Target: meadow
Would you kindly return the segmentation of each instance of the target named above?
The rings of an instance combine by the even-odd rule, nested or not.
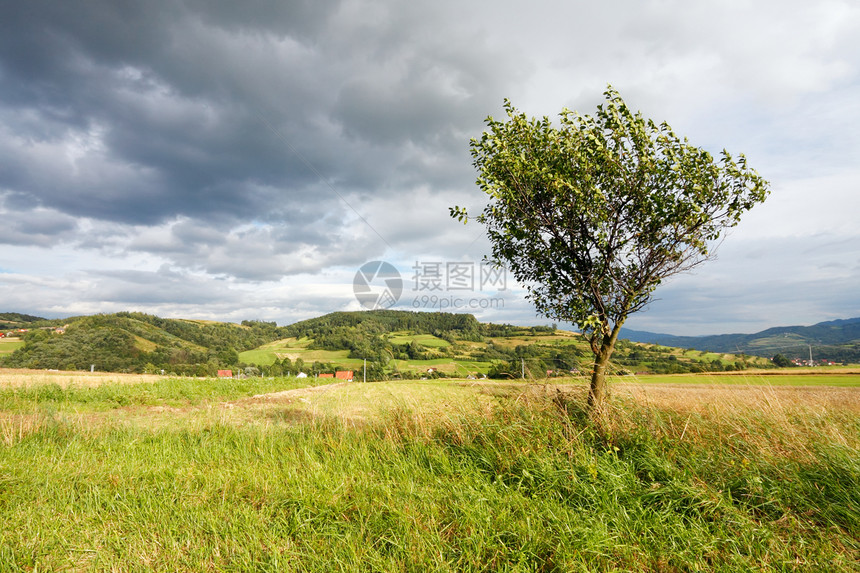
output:
[[[445,380],[318,384],[293,378],[229,380],[0,371],[0,571],[88,570],[263,571],[857,571],[860,550],[860,375],[845,374],[840,386],[751,375],[728,378],[676,377],[666,380],[626,377],[613,380],[608,415],[598,422],[583,410],[586,382],[576,379],[522,382]]]
[[[23,346],[24,342],[20,338],[14,337],[4,337],[0,339],[0,355],[7,354],[11,354],[15,350]]]

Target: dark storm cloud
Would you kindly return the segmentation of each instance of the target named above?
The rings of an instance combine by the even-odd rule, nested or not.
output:
[[[439,189],[464,187],[473,181],[467,151],[468,138],[480,132],[485,98],[500,85],[469,34],[454,42],[445,32],[445,10],[380,3],[257,3],[238,11],[231,3],[207,4],[164,2],[141,9],[138,4],[88,2],[75,7],[37,2],[12,12],[0,45],[0,72],[8,89],[0,100],[0,116],[9,136],[0,147],[10,162],[0,173],[0,184],[9,190],[9,203],[45,208],[94,221],[76,242],[79,247],[156,255],[182,268],[255,281],[271,280],[341,264],[353,266],[380,254],[390,238],[405,246],[416,242],[415,225],[396,230],[406,219],[386,216],[392,205],[421,191],[422,202],[414,208],[433,215],[419,222],[430,232],[419,234],[432,242],[434,226],[427,221],[445,217],[447,205],[433,202]],[[20,233],[12,237],[21,244],[73,239],[73,233],[46,236]]]
[[[413,21],[421,15],[376,4],[366,15],[359,4],[288,2],[222,3],[176,2],[34,2],[5,7],[0,32],[0,115],[10,133],[8,163],[0,172],[0,184],[31,204],[48,206],[72,215],[133,224],[156,224],[177,216],[242,221],[257,219],[288,223],[288,212],[313,201],[322,207],[316,215],[303,208],[309,218],[321,218],[337,195],[316,185],[321,175],[341,193],[388,193],[419,182],[453,182],[468,172],[464,123],[480,128],[481,95],[494,85],[476,57],[458,57],[442,36],[431,32],[417,38],[402,29],[403,20]]]

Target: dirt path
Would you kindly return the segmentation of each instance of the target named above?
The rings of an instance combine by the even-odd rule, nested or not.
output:
[[[344,387],[350,384],[349,382],[339,382],[330,384],[287,390],[271,393],[257,395],[233,401],[228,403],[235,405],[252,403],[269,402],[290,402],[298,398],[302,398],[306,396],[328,392],[335,389]]]

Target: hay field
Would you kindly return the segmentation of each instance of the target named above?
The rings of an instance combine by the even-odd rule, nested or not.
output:
[[[7,388],[17,388],[35,386],[47,384],[56,384],[64,388],[71,386],[88,387],[95,387],[107,384],[134,384],[148,382],[154,382],[168,378],[168,376],[144,374],[131,374],[96,372],[47,370],[20,369],[0,368],[0,389]]]

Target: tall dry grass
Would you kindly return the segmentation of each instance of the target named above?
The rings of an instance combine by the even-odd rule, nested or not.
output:
[[[18,369],[0,368],[0,389],[9,388],[19,388],[55,384],[64,388],[69,386],[88,387],[94,387],[107,384],[133,384],[155,382],[168,378],[166,376],[147,374],[132,374],[72,371]]]
[[[584,385],[471,384],[451,386],[401,383],[291,391],[265,400],[256,386],[237,399],[234,388],[204,386],[202,381],[177,383],[154,394],[143,386],[55,393],[69,409],[116,395],[133,404],[168,405],[179,396],[212,398],[212,391],[232,405],[169,427],[149,423],[93,426],[46,414],[40,421],[27,415],[55,398],[36,392],[18,394],[19,400],[33,399],[29,412],[18,402],[4,424],[0,454],[0,570],[365,571],[855,571],[860,557],[860,428],[848,394],[841,409],[831,394],[787,394],[777,389],[733,388],[698,389],[615,387],[606,416],[598,425],[585,409]],[[167,409],[148,416],[176,416]]]

